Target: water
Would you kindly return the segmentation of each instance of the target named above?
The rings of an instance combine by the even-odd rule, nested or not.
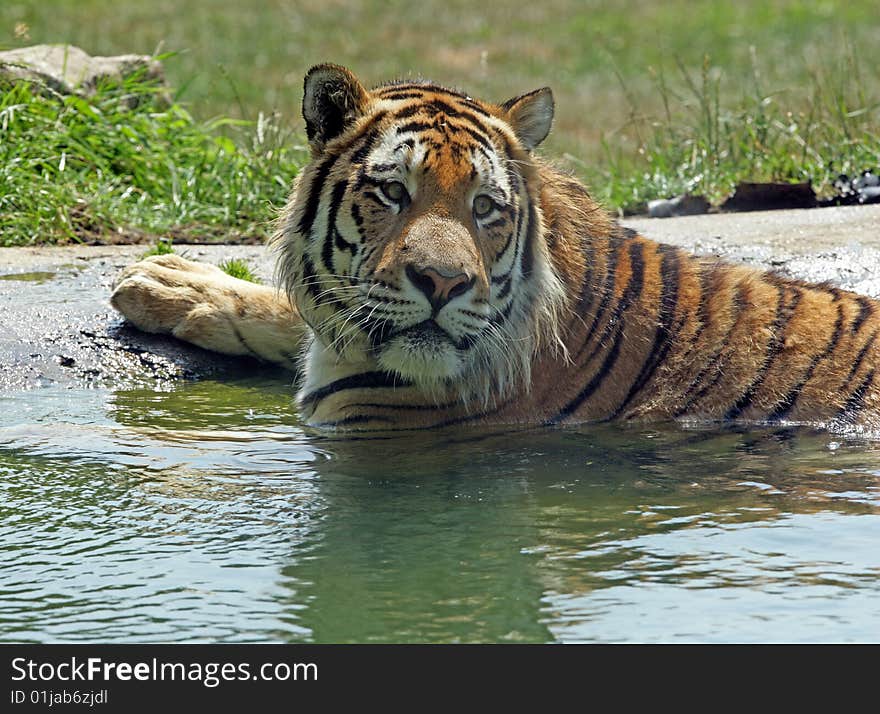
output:
[[[471,430],[384,439],[329,438],[302,427],[291,405],[291,388],[278,378],[179,383],[171,392],[46,389],[0,395],[0,641],[73,642],[290,642],[879,641],[880,632],[880,444],[802,429],[719,430],[601,427],[513,431]]]
[[[56,273],[44,271],[36,271],[32,272],[28,272],[9,274],[0,274],[0,280],[9,281],[22,281],[40,284],[44,283],[55,278]]]

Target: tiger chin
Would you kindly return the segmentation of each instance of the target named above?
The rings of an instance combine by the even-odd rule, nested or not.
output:
[[[299,407],[308,424],[327,428],[401,430],[478,423],[535,425],[620,420],[735,421],[880,427],[880,302],[824,284],[813,285],[740,266],[693,256],[621,228],[597,205],[583,185],[541,160],[534,151],[550,132],[555,103],[548,87],[495,104],[425,81],[398,81],[367,90],[348,69],[327,63],[310,69],[305,79],[302,111],[312,155],[278,220],[272,244],[277,258],[277,289],[242,282],[213,268],[172,256],[153,257],[124,270],[110,300],[126,318],[142,330],[169,334],[223,354],[247,354],[300,372]]]

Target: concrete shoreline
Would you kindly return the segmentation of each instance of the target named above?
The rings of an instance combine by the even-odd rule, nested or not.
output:
[[[146,246],[120,246],[88,246],[0,248],[0,393],[44,386],[127,388],[131,387],[164,388],[175,380],[218,376],[233,371],[266,369],[252,361],[215,355],[170,338],[146,335],[126,325],[107,302],[116,276],[122,268],[140,257]],[[649,238],[734,262],[749,264],[813,282],[830,281],[844,288],[880,298],[880,205],[749,213],[715,214],[663,219],[636,218],[620,221]],[[272,256],[265,246],[221,245],[177,246],[183,256],[214,263],[233,257],[247,259],[264,281],[271,282]]]

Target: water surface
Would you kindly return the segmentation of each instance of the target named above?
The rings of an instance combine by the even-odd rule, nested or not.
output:
[[[48,388],[0,394],[0,640],[47,642],[422,642],[879,641],[880,629],[880,443],[803,429],[716,429],[588,427],[511,431],[470,429],[386,439],[330,438],[303,428],[292,405],[290,385],[274,377],[179,383],[170,391],[119,391]]]

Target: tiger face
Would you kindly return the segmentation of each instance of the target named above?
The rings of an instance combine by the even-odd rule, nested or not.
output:
[[[559,344],[558,323],[566,293],[553,267],[542,227],[538,175],[529,152],[548,134],[554,113],[551,91],[543,88],[500,105],[486,104],[454,91],[426,83],[398,83],[367,91],[347,69],[332,65],[314,67],[306,76],[303,109],[313,159],[298,178],[277,235],[280,279],[316,337],[308,362],[331,368],[341,362],[370,366],[431,392],[455,392],[462,399],[501,393],[528,379],[532,355],[544,338]]]

